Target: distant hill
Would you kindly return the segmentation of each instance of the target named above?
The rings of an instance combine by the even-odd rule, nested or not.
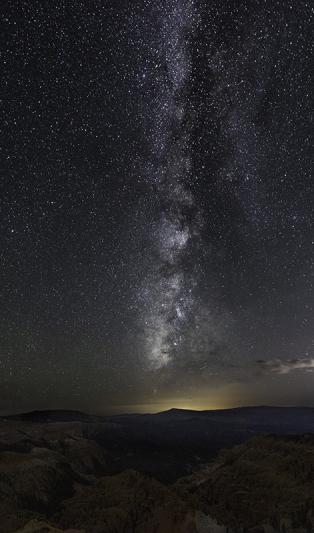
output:
[[[1,418],[6,420],[37,423],[62,422],[93,422],[99,418],[79,411],[65,410],[35,410],[35,411],[14,415],[6,416]]]
[[[227,409],[213,410],[195,410],[172,408],[168,410],[150,414],[139,414],[135,413],[129,414],[109,415],[91,415],[80,411],[56,409],[54,410],[36,410],[29,412],[13,415],[2,416],[1,418],[7,420],[28,421],[36,423],[79,421],[85,422],[106,421],[113,421],[118,424],[125,423],[163,423],[168,421],[185,420],[208,420],[220,422],[234,422],[240,425],[247,422],[251,424],[271,427],[278,426],[288,426],[297,431],[305,426],[314,431],[314,408],[310,407],[288,407],[266,406],[250,406]]]
[[[253,406],[219,410],[209,410],[199,411],[175,408],[154,414],[126,415],[120,415],[106,418],[118,423],[133,424],[164,424],[173,423],[186,424],[187,421],[197,424],[201,423],[206,425],[208,430],[208,424],[214,425],[218,424],[222,427],[227,427],[237,429],[249,429],[253,431],[275,433],[297,433],[314,432],[314,408],[308,407],[297,407]]]

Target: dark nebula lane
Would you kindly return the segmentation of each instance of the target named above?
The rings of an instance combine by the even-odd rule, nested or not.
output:
[[[313,3],[306,0],[211,0],[63,1],[23,0],[3,5],[1,118],[0,273],[0,412],[21,411],[36,408],[77,408],[93,412],[152,411],[172,407],[208,408],[252,404],[314,404],[313,381],[314,351],[314,229],[313,134]]]

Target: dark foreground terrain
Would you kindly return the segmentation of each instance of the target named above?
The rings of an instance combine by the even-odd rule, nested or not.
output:
[[[18,532],[29,533],[41,532],[78,531],[88,533],[221,533],[250,532],[254,533],[291,532],[314,532],[314,435],[314,410],[299,408],[273,408],[264,407],[200,412],[174,410],[154,415],[133,415],[110,417],[94,417],[80,413],[60,411],[38,412],[0,419],[0,533]]]

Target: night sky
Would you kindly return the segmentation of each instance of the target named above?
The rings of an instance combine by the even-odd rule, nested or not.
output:
[[[314,3],[304,0],[9,0],[2,2],[0,127],[1,131],[0,254],[0,413],[49,408],[72,408],[98,413],[130,411],[156,411],[173,407],[218,408],[252,404],[314,405],[314,303],[313,56]]]

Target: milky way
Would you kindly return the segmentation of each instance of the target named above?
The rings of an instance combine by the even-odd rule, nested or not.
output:
[[[160,220],[156,221],[152,236],[154,240],[156,259],[153,272],[149,273],[141,293],[144,301],[143,315],[146,344],[144,350],[153,367],[158,368],[168,364],[180,348],[184,329],[193,309],[194,298],[193,289],[197,280],[193,265],[189,265],[189,256],[196,240],[200,238],[200,229],[202,222],[202,215],[189,188],[192,178],[192,167],[189,130],[184,123],[186,118],[187,97],[186,93],[191,71],[191,61],[188,41],[195,22],[195,9],[192,1],[174,0],[159,9],[160,23],[160,33],[157,37],[161,64],[164,66],[164,74],[158,82],[156,99],[150,103],[154,110],[150,135],[152,143],[152,157],[147,170],[147,179],[152,180],[155,194],[159,197],[161,207]]]
[[[5,3],[1,39],[3,73],[0,112],[1,145],[0,246],[0,407],[2,411],[52,407],[69,407],[93,411],[154,410],[174,406],[220,407],[252,403],[313,404],[314,309],[313,64],[313,4],[306,0],[133,0],[57,0],[49,3],[33,0]]]

